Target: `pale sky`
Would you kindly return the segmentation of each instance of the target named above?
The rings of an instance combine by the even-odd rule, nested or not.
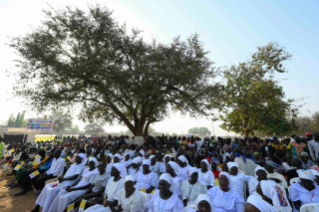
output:
[[[48,9],[47,3],[56,8],[72,5],[87,9],[87,1],[91,4],[100,3],[114,11],[114,18],[121,23],[126,23],[129,28],[137,28],[144,31],[143,36],[147,39],[155,38],[158,42],[169,43],[175,37],[180,35],[185,38],[195,33],[199,34],[206,50],[210,52],[209,56],[217,67],[228,66],[247,60],[252,53],[256,51],[256,46],[266,45],[270,41],[278,42],[288,50],[293,56],[292,60],[285,63],[290,73],[279,75],[278,79],[289,79],[282,82],[283,88],[288,98],[298,98],[308,97],[304,100],[306,104],[301,111],[304,116],[319,110],[318,80],[319,32],[318,17],[319,1],[301,1],[297,0],[283,1],[270,0],[266,1],[259,1],[251,0],[239,1],[225,0],[221,1],[207,0],[156,0],[92,0],[88,1],[80,0],[0,0],[0,75],[1,81],[0,96],[2,101],[0,108],[0,121],[7,120],[11,113],[15,115],[24,110],[28,111],[25,118],[35,118],[39,116],[30,108],[26,108],[19,99],[13,98],[11,94],[13,78],[7,77],[5,70],[12,72],[16,71],[13,60],[18,58],[10,48],[5,45],[8,41],[8,37],[23,36],[37,26],[43,18],[42,9]],[[156,131],[174,133],[186,133],[189,128],[204,126],[208,128],[213,132],[213,124],[210,120],[211,117],[194,119],[187,116],[183,116],[178,113],[174,113],[168,118],[152,126]],[[104,129],[108,132],[126,131],[126,127],[117,125],[111,126],[105,125]],[[214,122],[215,135],[233,135],[218,127],[222,122]],[[81,130],[85,124],[75,119],[74,123],[79,123]]]

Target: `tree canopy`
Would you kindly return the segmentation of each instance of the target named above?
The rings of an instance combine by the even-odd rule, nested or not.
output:
[[[53,131],[57,132],[62,132],[71,131],[72,125],[72,118],[69,113],[62,111],[64,110],[53,110],[49,118],[54,120],[54,124]]]
[[[262,47],[258,47],[258,51],[254,53],[249,61],[238,65],[227,68],[223,74],[227,82],[221,95],[220,118],[224,122],[221,126],[223,129],[241,134],[247,137],[257,131],[267,134],[279,133],[283,133],[297,128],[294,119],[298,113],[298,108],[295,104],[295,99],[285,99],[285,95],[278,81],[274,80],[274,74],[287,72],[282,63],[290,59],[291,55],[276,43],[271,43]]]
[[[86,124],[84,128],[85,133],[90,133],[94,134],[103,133],[105,132],[103,128],[103,127],[98,124],[94,123],[89,123],[91,124]]]
[[[17,61],[16,83],[14,87],[14,94],[25,98],[32,107],[39,111],[53,107],[65,107],[76,104],[82,108],[78,118],[92,122],[96,120],[111,123],[124,123],[135,136],[148,134],[149,125],[162,119],[167,116],[170,109],[190,113],[190,115],[207,115],[212,107],[209,101],[214,101],[220,84],[212,82],[216,75],[212,60],[208,58],[203,46],[196,34],[183,41],[178,37],[168,44],[164,44],[156,42],[145,42],[139,30],[128,31],[125,26],[116,22],[111,11],[106,8],[97,6],[89,6],[88,13],[78,8],[67,7],[59,10],[51,9],[44,11],[46,17],[41,26],[22,37],[11,38],[9,45],[14,48],[20,57]]]
[[[201,136],[206,135],[210,135],[211,133],[212,132],[207,129],[209,128],[203,127],[197,127],[193,128],[190,128],[188,131],[188,133],[196,134],[203,135]]]

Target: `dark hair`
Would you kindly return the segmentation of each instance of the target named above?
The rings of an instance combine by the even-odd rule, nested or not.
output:
[[[319,133],[317,132],[315,134],[314,132],[313,138],[314,136],[314,140],[319,142]]]

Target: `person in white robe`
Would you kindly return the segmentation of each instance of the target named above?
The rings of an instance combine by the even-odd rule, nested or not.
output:
[[[113,162],[116,163],[121,162],[122,158],[122,156],[118,153],[116,153],[113,158]]]
[[[55,212],[60,211],[62,212],[71,202],[75,200],[86,192],[87,189],[91,186],[90,182],[92,177],[96,177],[94,176],[99,173],[98,169],[96,167],[99,163],[95,157],[91,157],[89,161],[89,168],[86,168],[80,180],[72,185],[67,187],[58,193],[51,205],[49,212]]]
[[[186,207],[186,206],[194,204],[194,203],[196,199],[199,194],[207,194],[207,186],[202,183],[198,181],[198,172],[197,168],[193,167],[192,166],[189,170],[190,180],[186,180],[182,182],[182,198],[184,206]]]
[[[292,202],[294,206],[294,208],[293,212],[297,212],[300,211],[300,207],[306,204],[315,203],[319,203],[319,187],[316,183],[315,180],[316,178],[312,171],[317,171],[315,170],[298,170],[297,172],[301,182],[293,183],[289,189],[289,197]]]
[[[245,205],[245,212],[254,212],[258,211],[263,212],[278,212],[272,205],[260,198],[255,195],[250,195],[252,196],[249,196]]]
[[[171,159],[169,154],[166,154],[163,158],[163,162],[160,163],[160,174],[165,173],[166,173],[166,165]]]
[[[184,210],[185,212],[213,212],[213,205],[210,198],[207,194],[199,194],[193,204],[194,205],[190,205],[190,207],[186,207]],[[186,211],[185,210],[186,208]]]
[[[154,156],[156,155],[151,155],[149,158],[149,159],[151,162],[150,170],[155,173],[159,175],[160,173],[160,163],[158,162],[156,157]]]
[[[181,192],[181,188],[182,180],[179,176],[178,178],[179,172],[179,168],[177,167],[180,167],[176,164],[177,163],[173,161],[169,161],[166,166],[166,171],[179,186],[177,187],[175,191],[172,191],[177,194],[180,199],[181,199],[182,195]]]
[[[216,186],[209,190],[208,191],[207,193],[210,197],[211,201],[213,205],[213,211],[216,212],[243,212],[244,210],[244,206],[245,202],[243,198],[233,189],[234,185],[229,174],[225,172],[221,172],[218,179],[219,181],[219,186]]]
[[[151,196],[151,200],[146,204],[146,208],[148,208],[148,212],[182,212],[183,210],[183,204],[176,193],[175,192],[173,193],[179,185],[172,179],[171,175],[167,173],[163,173],[160,177],[159,181],[158,190]]]
[[[184,155],[180,155],[177,159],[177,160],[179,167],[179,175],[178,175],[184,182],[184,180],[188,180],[189,178],[189,168],[191,167],[188,163],[188,161]]]
[[[267,180],[261,180],[256,189],[256,191],[261,197],[264,200],[273,206],[277,211],[284,212],[290,212],[293,210],[292,209],[287,198],[284,194],[280,188],[274,181]]]
[[[124,159],[121,161],[124,167],[127,168],[132,162],[131,158],[130,160],[130,155],[128,152],[124,154]]]
[[[142,158],[138,156],[139,157],[135,157],[132,161],[131,166],[130,164],[127,168],[127,171],[128,175],[132,175],[134,178],[135,176],[138,172],[140,170],[140,166],[142,162]]]
[[[113,161],[112,163],[113,159],[113,154],[112,153],[108,153],[106,157],[107,167],[106,168],[106,172],[109,174],[111,174],[111,170],[113,165]]]
[[[136,177],[135,175],[136,182],[135,186],[138,190],[142,190],[144,188],[146,191],[146,193],[150,193],[151,192],[156,188],[158,179],[158,175],[150,170],[150,165],[151,163],[149,159],[144,159],[143,163],[142,164],[142,172],[137,173]]]
[[[119,191],[124,188],[125,167],[121,164],[116,162],[112,168],[112,176],[108,182],[106,187],[105,189],[105,193],[103,198],[95,198],[91,199],[88,203],[91,207],[89,207],[84,211],[87,212],[108,211],[111,209],[108,207],[104,207],[103,204],[104,200],[107,200],[108,202],[112,202],[113,206],[118,204],[119,195]]]
[[[39,208],[42,207],[42,212],[47,212],[49,209],[54,199],[61,190],[73,184],[79,180],[83,173],[86,168],[84,161],[86,162],[86,155],[83,153],[79,153],[75,160],[75,163],[71,166],[63,177],[61,175],[58,179],[60,183],[51,183],[47,185],[44,187],[36,201],[36,207],[31,211],[33,212],[37,212],[41,209]]]
[[[245,199],[244,190],[245,182],[249,182],[250,180],[254,180],[254,178],[253,176],[249,176],[241,173],[238,173],[238,164],[235,162],[228,162],[227,164],[231,178],[232,181],[234,185],[234,188],[233,188],[239,195]]]
[[[201,168],[198,169],[199,176],[197,180],[205,185],[206,185],[207,189],[208,190],[213,187],[216,186],[215,179],[213,172],[209,169],[211,168],[207,159],[202,159],[200,163]]]

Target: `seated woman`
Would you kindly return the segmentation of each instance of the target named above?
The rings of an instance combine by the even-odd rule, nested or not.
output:
[[[132,175],[134,178],[137,173],[138,173],[140,165],[141,165],[142,161],[141,157],[135,157],[132,161],[132,162],[127,168],[128,175]]]
[[[191,167],[189,170],[190,180],[186,180],[182,182],[182,198],[184,206],[192,205],[200,193],[201,194],[207,194],[207,186],[202,183],[198,181],[198,169],[194,167]]]
[[[238,173],[238,164],[235,162],[228,162],[227,165],[229,169],[229,174],[230,172],[231,179],[235,186],[234,189],[243,199],[244,197],[244,190],[245,182],[248,182],[254,179],[254,177],[252,176],[248,176],[244,174],[240,173]]]
[[[203,159],[200,163],[201,168],[198,170],[199,176],[198,181],[206,185],[208,191],[211,187],[217,186],[216,185],[214,175],[210,169],[210,166],[207,160],[208,159]]]
[[[219,175],[219,186],[216,186],[209,190],[207,194],[209,195],[213,205],[213,208],[214,212],[243,212],[244,210],[244,206],[245,202],[243,198],[234,190],[233,191],[234,185],[229,174],[225,172],[221,172]]]
[[[245,205],[245,212],[278,212],[274,207],[267,202],[260,198],[255,195],[250,195],[252,196],[249,196]]]
[[[106,211],[113,212],[135,212],[144,211],[144,207],[142,201],[140,192],[134,187],[134,177],[130,175],[129,175],[125,177],[124,184],[124,189],[119,190],[118,194],[119,200],[118,198],[117,210],[114,206],[113,203],[107,200],[104,201],[104,206],[97,205],[89,208],[84,212],[108,212]]]
[[[177,166],[176,162],[170,161],[166,164],[166,171],[179,186],[172,192],[176,193],[181,199],[182,194],[181,193],[181,188],[182,180],[179,176],[178,178],[179,171],[178,164]]]
[[[160,163],[158,162],[156,157],[154,156],[156,155],[151,155],[149,158],[149,159],[151,162],[150,170],[155,173],[159,175],[160,171]]]
[[[120,163],[121,159],[122,161],[122,156],[118,153],[116,153],[113,158],[113,162],[116,163]]]
[[[270,179],[276,182],[282,186],[283,188],[288,189],[288,184],[286,180],[283,175],[279,174],[273,170],[279,166],[274,162],[272,161],[267,161],[265,164],[264,168],[265,168],[267,172],[267,176],[269,180]]]
[[[194,203],[194,205],[196,208],[197,209],[189,208],[185,208],[187,209],[186,212],[213,212],[213,205],[210,198],[207,194],[199,194],[196,199]]]
[[[98,174],[98,170],[95,166],[99,164],[95,157],[91,157],[89,161],[89,168],[86,168],[80,180],[79,180],[72,185],[67,187],[60,192],[58,194],[55,198],[50,207],[49,212],[53,212],[62,211],[73,201],[85,193],[86,191],[91,185],[90,180],[91,182],[91,178]]]
[[[162,173],[166,173],[166,165],[171,159],[169,154],[166,154],[163,158],[163,162],[160,162],[160,176]]]
[[[310,170],[298,170],[298,174],[300,179],[300,182],[299,182],[292,184],[289,190],[289,197],[292,202],[294,206],[294,212],[300,211],[300,207],[305,204],[312,203],[319,203],[319,187],[315,182],[316,177],[313,174]]]
[[[288,200],[285,195],[277,184],[273,181],[267,180],[269,181],[263,180],[257,185],[256,192],[260,195],[263,200],[267,202],[274,207],[277,211],[284,212],[291,212],[292,210]]]
[[[182,212],[184,207],[178,196],[175,192],[173,193],[179,186],[172,178],[170,174],[166,173],[163,173],[160,177],[158,186],[158,190],[151,196],[151,200],[147,203],[146,207],[148,208],[148,212]]]
[[[104,197],[97,197],[89,200],[86,205],[86,212],[100,211],[104,211],[110,208],[110,204],[109,206],[108,204],[109,208],[106,208],[102,205],[105,199],[106,201],[111,202],[113,206],[117,206],[118,205],[119,195],[119,191],[124,188],[124,184],[125,170],[124,166],[122,164],[116,163],[112,168],[111,177],[106,186],[104,194]]]
[[[244,140],[240,139],[239,138],[237,147],[233,150],[234,152],[235,157],[235,161],[238,165],[238,168],[243,171],[247,175],[253,176],[254,174],[254,169],[258,166],[254,163],[253,158],[253,151],[249,146],[245,146],[245,144]]]
[[[78,181],[81,176],[86,168],[83,162],[84,161],[86,161],[86,155],[83,153],[81,153],[76,157],[75,164],[71,165],[64,177],[60,176],[59,175],[58,181],[59,179],[59,184],[55,183],[53,183],[46,185],[40,194],[40,195],[36,201],[36,207],[30,212],[39,212],[40,207],[43,207],[42,211],[47,212],[51,206],[52,202],[59,192],[64,188],[73,184]]]
[[[130,156],[129,152],[128,152],[124,154],[124,159],[122,161],[123,166],[126,168],[132,163],[132,159],[131,161]]]
[[[181,181],[188,180],[189,176],[188,173],[190,166],[188,163],[188,161],[184,155],[180,155],[177,159],[178,164],[179,168],[179,174],[178,176],[183,180]]]
[[[142,167],[143,171],[142,172],[138,172],[134,178],[136,179],[136,182],[135,187],[139,190],[143,189],[143,187],[146,191],[146,193],[148,193],[152,192],[155,188],[157,184],[158,176],[157,174],[151,171],[150,170],[150,164],[151,164],[149,159],[144,159]]]

